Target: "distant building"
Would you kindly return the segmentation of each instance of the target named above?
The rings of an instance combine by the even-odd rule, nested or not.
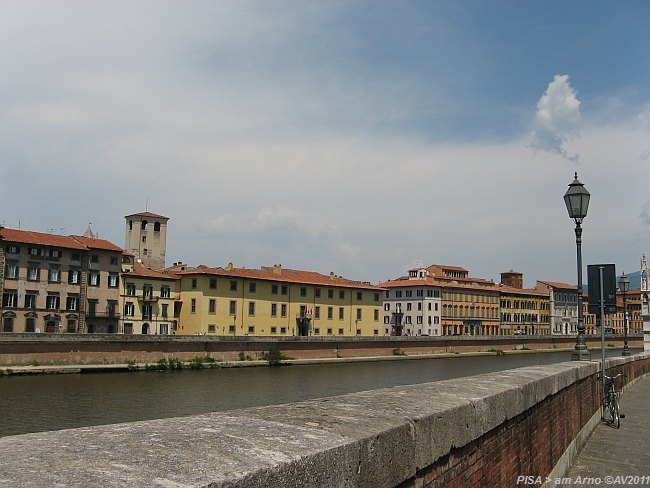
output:
[[[174,318],[174,308],[175,300],[178,296],[176,286],[179,278],[172,274],[148,269],[136,261],[133,265],[133,269],[122,274],[122,286],[120,299],[122,314],[122,330],[124,334],[150,334],[167,335],[174,334],[176,330],[176,322]]]
[[[578,315],[578,308],[579,304],[577,287],[569,284],[557,282],[543,281],[537,280],[536,289],[542,292],[548,293],[549,299],[550,331],[550,335],[573,335],[577,334]],[[583,305],[581,300],[579,305]]]
[[[411,336],[442,336],[441,322],[442,304],[440,284],[423,268],[410,269],[408,277],[402,278],[381,283],[377,286],[385,289],[383,302],[384,306],[383,319],[383,336],[398,336],[402,335]]]
[[[149,212],[143,212],[125,216],[125,249],[132,254],[147,268],[155,270],[159,270],[165,268],[166,240],[167,234],[167,223],[170,218]]]
[[[62,236],[0,227],[0,291],[2,295],[2,305],[0,311],[3,332],[94,332],[113,333],[118,332],[119,311],[118,307],[122,249],[106,240],[95,238],[89,230],[85,236]]]
[[[523,274],[512,271],[501,273],[500,296],[500,311],[501,319],[500,332],[504,335],[545,335],[550,334],[550,305],[548,290],[528,289],[523,289]]]
[[[175,265],[170,271],[179,278],[179,293],[178,334],[282,336],[380,336],[381,324],[380,318],[383,289],[370,284],[346,279],[332,273],[325,275],[316,272],[286,269],[279,265],[257,269],[237,268],[230,264],[224,268],[201,266],[189,269],[184,265]]]

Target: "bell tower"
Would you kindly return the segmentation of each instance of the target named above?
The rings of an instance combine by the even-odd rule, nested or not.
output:
[[[134,255],[145,267],[155,270],[159,270],[165,267],[166,238],[168,217],[148,212],[143,212],[125,216],[125,249]]]

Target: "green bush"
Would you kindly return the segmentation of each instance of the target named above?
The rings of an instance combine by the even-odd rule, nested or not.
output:
[[[406,352],[405,354],[400,348],[394,348],[393,351],[393,356],[406,356]]]

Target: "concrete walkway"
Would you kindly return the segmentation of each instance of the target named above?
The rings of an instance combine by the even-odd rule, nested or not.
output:
[[[568,472],[567,477],[574,480],[579,477],[601,478],[601,486],[614,485],[641,486],[650,486],[650,375],[646,375],[627,388],[620,398],[621,412],[627,416],[621,420],[620,430],[610,426],[602,422],[598,425]],[[625,480],[616,476],[625,477],[646,476],[645,480],[633,479]]]

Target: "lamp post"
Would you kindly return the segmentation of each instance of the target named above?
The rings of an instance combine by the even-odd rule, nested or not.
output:
[[[577,253],[578,322],[577,328],[578,332],[575,348],[572,354],[572,360],[590,360],[590,354],[587,348],[585,336],[585,330],[582,297],[583,293],[582,282],[582,255],[581,251],[582,235],[581,223],[586,216],[590,198],[590,194],[585,188],[583,184],[577,179],[577,173],[576,171],[573,183],[569,184],[569,188],[565,194],[564,199],[570,218],[573,219],[576,225],[575,229]]]
[[[619,280],[619,289],[623,295],[624,321],[624,346],[622,354],[624,356],[630,356],[630,351],[628,345],[628,341],[627,337],[628,331],[628,324],[626,304],[626,293],[629,289],[630,282],[628,277],[623,273]]]

